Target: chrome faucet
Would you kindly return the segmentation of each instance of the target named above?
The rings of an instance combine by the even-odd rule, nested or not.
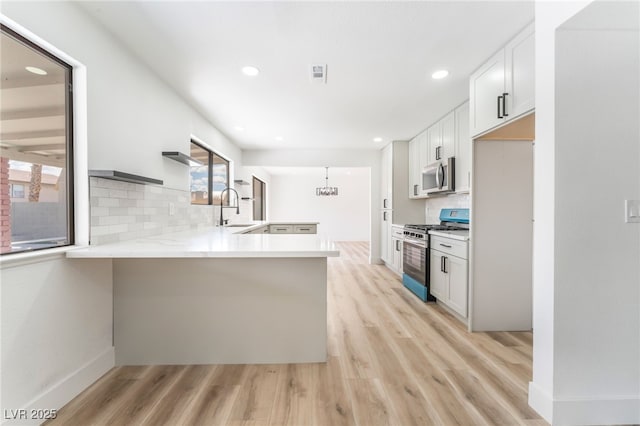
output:
[[[223,214],[223,209],[226,208],[235,208],[236,210],[236,214],[239,214],[239,202],[240,198],[236,190],[232,188],[228,187],[227,187],[222,190],[222,191],[220,195],[220,213],[219,226],[223,226],[224,225]],[[230,205],[228,206],[224,206],[223,203],[224,199],[223,196],[225,192],[230,190],[233,191],[236,195],[236,201],[237,205],[235,207]]]

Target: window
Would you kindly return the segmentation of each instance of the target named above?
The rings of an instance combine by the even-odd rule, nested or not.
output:
[[[72,67],[2,24],[0,46],[0,67],[2,96],[0,102],[1,127],[0,190],[1,200],[1,255],[73,244],[73,227],[72,100]]]
[[[195,159],[203,163],[203,165],[191,167],[191,182],[190,187],[192,204],[201,204],[205,205],[210,204],[219,205],[222,191],[229,186],[229,161],[221,156],[197,143],[192,141],[191,143],[190,156]],[[225,192],[224,205],[228,205],[229,199],[229,194]]]
[[[12,198],[21,199],[25,198],[24,191],[24,185],[14,184],[10,184],[10,197]]]

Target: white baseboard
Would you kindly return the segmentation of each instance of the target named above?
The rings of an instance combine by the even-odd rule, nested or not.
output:
[[[564,400],[558,400],[554,401],[553,425],[594,425],[617,424],[640,424],[640,395],[636,396],[609,396],[601,398],[596,397],[591,398]]]
[[[115,366],[115,353],[113,347],[109,347],[96,357],[62,379],[43,392],[28,403],[23,408],[27,414],[33,410],[58,410],[74,398],[103,375]],[[2,426],[9,425],[36,425],[41,424],[43,420],[18,419],[14,420],[7,419],[3,417]]]
[[[550,395],[541,388],[535,382],[529,382],[528,403],[534,410],[548,422],[552,424],[553,406],[553,401]]]
[[[640,424],[640,395],[630,396],[626,395],[620,396],[614,396],[566,399],[554,399],[546,392],[534,383],[529,382],[529,405],[548,422],[555,426],[572,425],[632,424]]]

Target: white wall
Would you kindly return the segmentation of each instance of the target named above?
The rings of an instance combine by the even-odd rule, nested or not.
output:
[[[2,375],[1,379],[2,397],[2,412],[27,408],[58,409],[73,396],[82,391],[113,366],[114,358],[112,343],[112,276],[110,260],[69,261],[59,254],[53,258],[34,262],[22,262],[12,265],[3,264],[1,273]]]
[[[344,171],[338,172],[336,168],[329,168],[329,185],[339,187],[339,196],[316,196],[315,191],[316,187],[324,185],[324,170],[314,169],[319,173],[313,174],[283,175],[273,175],[271,180],[270,219],[274,221],[315,221],[320,222],[317,233],[326,235],[336,241],[369,241],[370,227],[370,194],[369,169],[350,169],[351,175],[346,175]]]
[[[381,205],[379,184],[380,180],[380,150],[331,150],[262,150],[244,151],[243,156],[243,162],[244,166],[287,167],[366,167],[370,169],[370,180],[372,184],[370,188],[370,204],[369,208],[370,226],[370,263],[379,263],[380,241],[380,215],[377,206]]]
[[[554,424],[615,424],[640,423],[640,225],[624,223],[623,211],[624,199],[640,199],[640,133],[638,128],[640,79],[638,31],[615,31],[620,20],[638,23],[638,3],[594,2],[585,8],[585,3],[536,2],[536,131],[534,265],[534,348],[533,381],[530,385],[530,404]],[[608,168],[608,180],[598,171]],[[559,27],[574,14],[574,19]]]

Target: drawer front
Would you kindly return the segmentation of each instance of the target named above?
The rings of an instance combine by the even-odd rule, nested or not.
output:
[[[271,234],[282,234],[293,233],[293,225],[270,225],[269,230]]]
[[[430,236],[430,249],[437,250],[446,254],[464,259],[468,259],[468,244],[466,241],[462,241],[436,236]]]
[[[305,234],[313,234],[317,233],[316,226],[316,225],[293,225],[294,233]]]
[[[404,239],[404,232],[403,228],[393,227],[392,228],[392,236],[395,238]]]

